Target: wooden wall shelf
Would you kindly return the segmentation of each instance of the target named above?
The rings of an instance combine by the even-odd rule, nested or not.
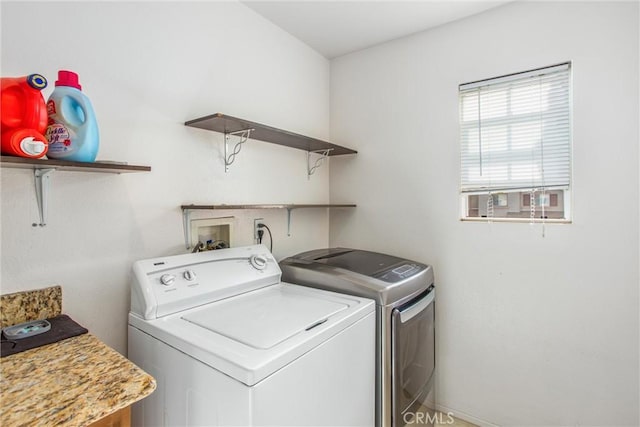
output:
[[[231,210],[254,209],[258,210],[263,209],[287,209],[310,208],[352,208],[358,206],[355,204],[258,204],[236,205],[227,205],[223,204],[217,205],[195,205],[182,205],[180,209],[187,210]]]
[[[112,162],[79,162],[50,159],[37,159],[7,156],[0,156],[0,163],[1,167],[6,168],[41,170],[51,169],[63,171],[76,171],[87,172],[110,173],[122,173],[145,172],[151,171],[151,167],[147,166],[129,165],[124,163]]]
[[[254,139],[275,144],[307,151],[307,175],[309,179],[318,167],[330,156],[350,154],[356,154],[357,151],[325,141],[317,139],[243,119],[230,116],[219,113],[184,122],[186,126],[219,132],[225,134],[224,145],[224,154],[225,172],[229,172],[229,166],[233,163],[243,144],[249,139]],[[230,140],[231,136],[240,138],[231,149]],[[321,156],[319,158],[312,160],[312,154]]]
[[[103,173],[119,174],[123,173],[146,172],[151,171],[151,167],[147,166],[129,165],[125,163],[111,162],[80,162],[51,159],[37,159],[7,156],[0,156],[0,166],[3,168],[22,169],[33,170],[35,181],[35,187],[40,219],[40,223],[34,223],[31,225],[42,227],[46,225],[48,209],[48,201],[50,190],[50,176],[56,171]]]
[[[192,210],[248,210],[252,209],[256,210],[269,209],[287,209],[287,235],[291,237],[291,214],[292,210],[297,209],[328,208],[356,208],[357,204],[260,204],[230,205],[222,204],[216,205],[182,205],[181,207],[183,214],[183,223],[185,239],[185,247],[190,250],[191,235],[190,237],[190,215]]]
[[[243,119],[230,116],[221,113],[217,113],[212,115],[207,116],[185,122],[186,127],[187,126],[228,134],[238,133],[247,130],[252,129],[251,134],[252,139],[263,141],[311,152],[316,151],[332,150],[327,154],[331,156],[349,154],[357,154],[356,150],[351,149],[325,141],[280,129]]]

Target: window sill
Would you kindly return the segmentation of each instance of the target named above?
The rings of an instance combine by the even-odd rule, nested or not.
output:
[[[491,218],[491,219],[484,217],[470,217],[468,218],[461,218],[460,221],[463,222],[488,223],[488,222],[495,223],[493,222],[514,223],[525,223],[529,224],[533,223],[546,224],[571,224],[573,220],[569,219],[543,219],[537,218],[533,219],[527,218]]]

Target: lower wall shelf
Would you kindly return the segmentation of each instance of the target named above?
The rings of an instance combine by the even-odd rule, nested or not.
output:
[[[356,207],[356,204],[258,204],[236,205],[228,205],[224,204],[218,205],[195,205],[182,205],[181,210],[231,210],[254,209],[258,210],[263,209],[285,209],[314,208],[349,208]]]
[[[183,223],[186,249],[190,249],[191,236],[190,235],[190,221],[191,211],[198,210],[250,210],[279,209],[287,209],[287,235],[291,237],[291,211],[295,209],[326,208],[355,208],[357,204],[258,204],[236,205],[227,205],[223,204],[217,205],[192,205],[182,205],[181,207],[183,214]]]

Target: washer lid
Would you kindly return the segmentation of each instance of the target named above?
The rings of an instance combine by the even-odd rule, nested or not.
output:
[[[134,327],[199,361],[249,386],[254,385],[341,333],[350,333],[350,326],[367,317],[371,317],[371,347],[375,347],[375,306],[373,300],[284,283],[280,283],[193,308],[189,310],[153,319],[145,319],[133,312],[129,314],[129,324]]]
[[[261,291],[248,293],[234,298],[221,301],[211,304],[201,310],[192,312],[181,317],[185,320],[201,327],[257,349],[269,349],[298,334],[309,330],[325,322],[332,316],[349,308],[347,304],[311,296],[288,292],[286,287],[269,287]]]

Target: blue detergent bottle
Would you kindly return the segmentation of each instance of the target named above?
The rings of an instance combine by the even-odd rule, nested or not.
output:
[[[49,143],[48,158],[84,162],[95,162],[99,147],[99,133],[94,111],[90,101],[81,91],[78,76],[74,71],[60,70],[58,74],[58,79],[55,83],[55,88],[47,103],[48,125],[46,135]]]

